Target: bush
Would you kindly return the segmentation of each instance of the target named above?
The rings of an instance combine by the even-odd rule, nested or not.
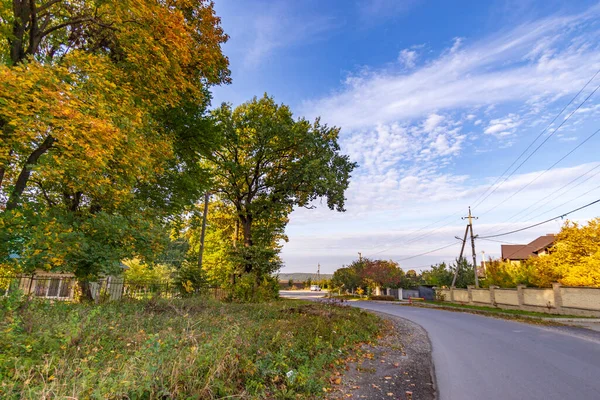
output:
[[[376,295],[368,297],[370,300],[387,301],[395,301],[396,299],[396,298],[392,296],[382,295]]]
[[[279,295],[279,283],[276,277],[266,276],[259,278],[254,273],[249,273],[241,276],[231,288],[230,300],[235,302],[246,303],[251,302],[255,303],[260,302],[271,301],[277,299]]]

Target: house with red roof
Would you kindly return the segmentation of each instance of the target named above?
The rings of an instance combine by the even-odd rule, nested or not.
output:
[[[532,257],[542,256],[548,253],[551,248],[554,244],[557,236],[553,234],[548,234],[540,237],[527,244],[509,245],[501,245],[501,256],[503,260],[512,262],[519,263]]]

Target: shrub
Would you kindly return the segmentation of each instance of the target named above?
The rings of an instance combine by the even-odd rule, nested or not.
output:
[[[231,301],[244,303],[251,302],[261,302],[270,301],[278,298],[279,294],[279,284],[276,277],[269,276],[265,276],[261,278],[252,273],[246,273],[237,279],[235,285],[232,285],[230,297]]]
[[[396,300],[395,297],[386,295],[374,295],[369,297],[370,300],[387,301],[392,301]]]

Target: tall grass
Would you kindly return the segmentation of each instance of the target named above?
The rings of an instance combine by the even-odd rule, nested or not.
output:
[[[138,399],[207,399],[231,396],[238,398],[312,398],[322,393],[332,369],[356,343],[370,340],[377,332],[377,318],[360,310],[329,305],[287,301],[258,304],[238,304],[222,303],[200,298],[109,303],[96,305],[33,301],[25,302],[13,297],[0,300],[0,397],[18,399],[83,398]]]

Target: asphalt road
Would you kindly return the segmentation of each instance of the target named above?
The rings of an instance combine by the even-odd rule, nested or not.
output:
[[[595,334],[584,336],[578,328],[557,329],[486,317],[472,314],[371,302],[348,302],[353,306],[385,313],[408,319],[422,326],[427,332],[431,341],[439,398],[443,400],[488,399],[541,399],[545,400],[582,399],[600,399],[600,342]],[[307,298],[299,291],[294,297]]]

